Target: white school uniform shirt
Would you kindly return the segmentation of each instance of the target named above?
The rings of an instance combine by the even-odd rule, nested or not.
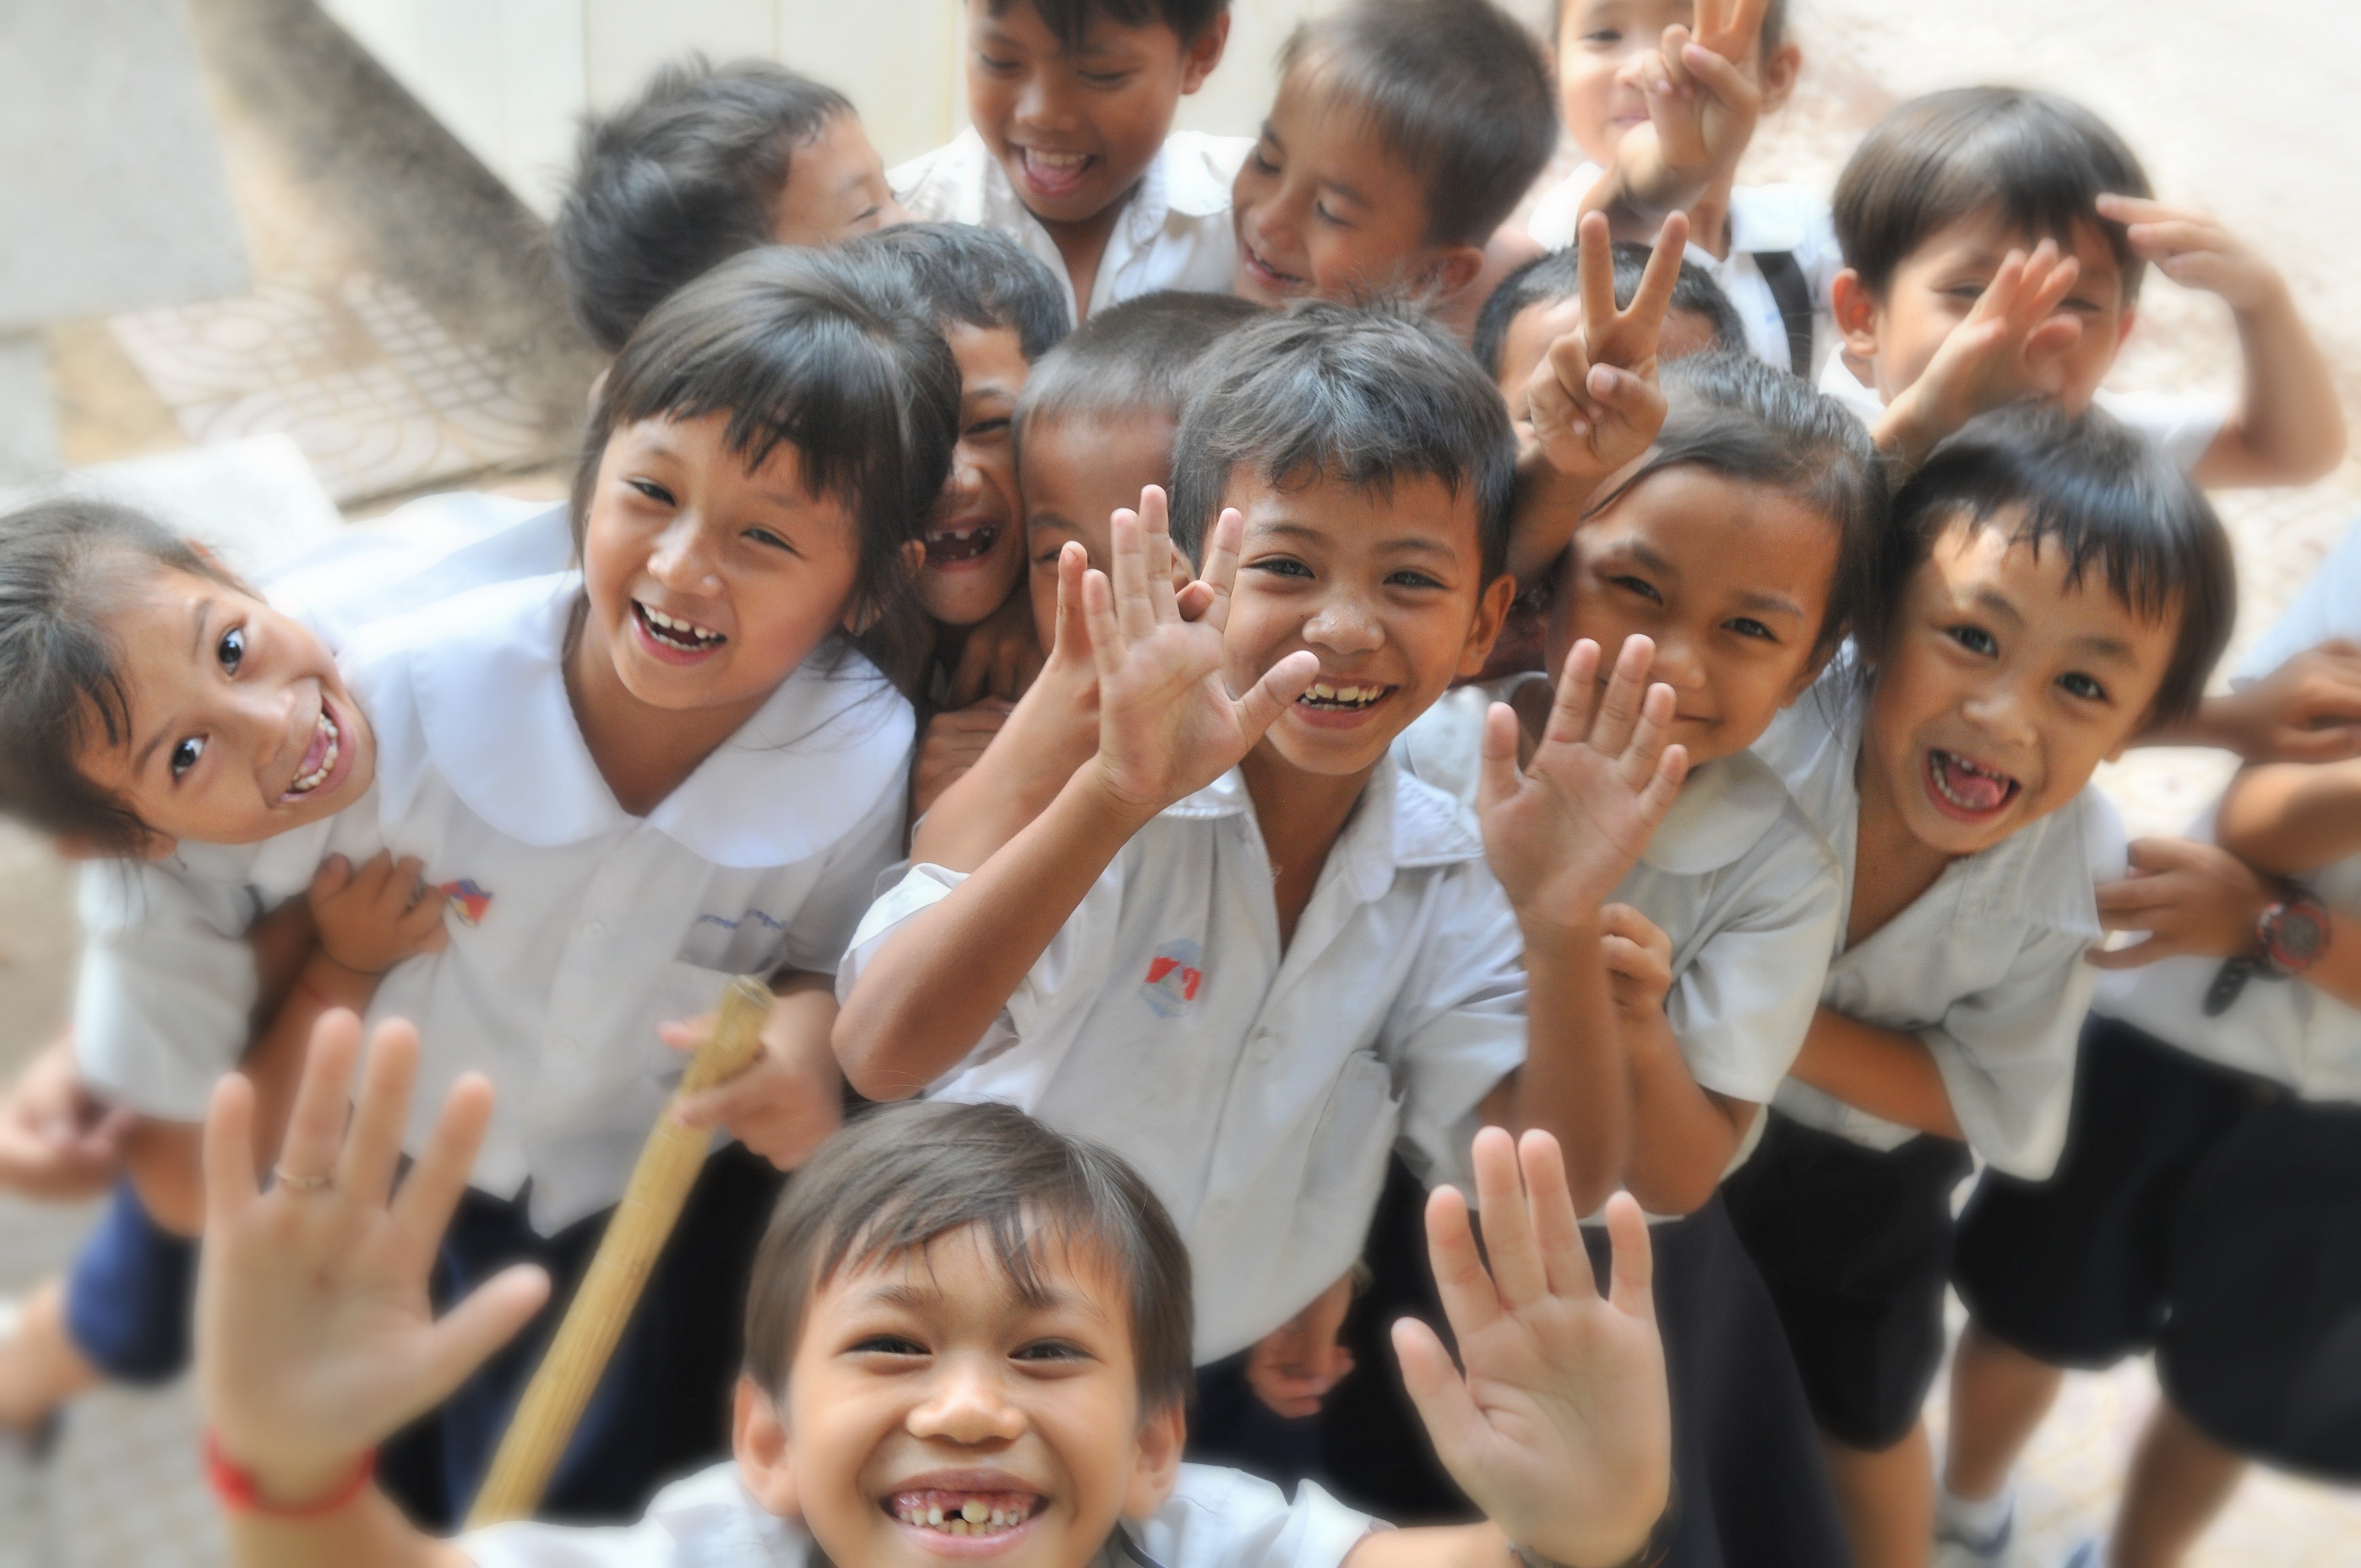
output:
[[[1986,1161],[2013,1176],[2037,1180],[2050,1174],[2063,1144],[2080,1029],[2097,972],[2082,956],[2103,939],[2095,903],[2095,883],[2126,875],[2125,837],[2113,809],[2093,788],[1985,851],[1953,861],[1926,893],[1858,946],[1843,946],[1844,914],[1818,1002],[1861,1023],[1916,1034],[1932,1054],[1966,1140]],[[1785,711],[1754,749],[1781,776],[1839,859],[1840,889],[1848,909],[1857,862],[1860,798],[1855,778],[1868,693],[1841,658],[1805,697]],[[1893,1149],[1917,1135],[1790,1079],[1772,1102],[1794,1119],[1876,1150]]]
[[[2247,652],[2230,679],[2233,685],[2242,687],[2264,678],[2298,653],[2335,638],[2361,641],[2361,524],[2351,527],[2312,574],[2279,619]]]
[[[84,939],[73,1013],[77,1062],[86,1083],[100,1098],[144,1115],[180,1123],[203,1120],[214,1082],[236,1067],[252,1039],[257,982],[247,931],[261,915],[306,891],[322,859],[340,852],[357,864],[379,849],[374,795],[329,818],[258,843],[235,847],[185,842],[166,861],[94,861],[81,872],[78,905]],[[573,549],[566,508],[458,492],[415,501],[376,523],[354,526],[265,570],[258,585],[274,607],[309,626],[335,652],[368,625],[473,587],[564,569]]]
[[[1005,233],[1048,267],[1060,282],[1073,321],[1147,293],[1166,290],[1230,293],[1238,257],[1231,214],[1231,189],[1253,138],[1182,131],[1172,132],[1129,196],[1107,239],[1086,312],[1080,310],[1062,255],[1047,229],[1023,203],[1004,169],[972,126],[943,147],[895,168],[887,177],[898,201],[918,219],[975,225]]]
[[[2226,421],[2229,407],[2222,400],[2205,395],[2117,391],[2103,389],[2093,396],[2092,403],[2157,447],[2181,472],[2191,472],[2207,453]],[[1845,406],[1872,429],[1883,416],[1886,406],[1875,388],[1863,383],[1838,353],[1824,363],[1817,383],[1818,389]]]
[[[607,787],[581,737],[565,685],[564,647],[581,578],[568,573],[481,588],[368,630],[345,655],[346,677],[377,728],[382,836],[394,853],[416,855],[448,902],[448,948],[397,965],[377,989],[371,1018],[403,1017],[418,1025],[423,1045],[407,1147],[422,1148],[447,1086],[466,1070],[486,1072],[499,1094],[470,1180],[479,1190],[511,1199],[531,1181],[531,1223],[547,1234],[614,1202],[686,1060],[658,1039],[657,1025],[710,1010],[733,975],[831,971],[882,869],[897,855],[914,719],[908,706],[864,659],[807,659],[745,724],[645,818],[627,814]]]
[[[1829,356],[1836,342],[1831,300],[1832,283],[1844,264],[1827,201],[1805,187],[1783,184],[1732,188],[1728,218],[1730,255],[1719,258],[1696,242],[1687,246],[1685,258],[1706,271],[1729,297],[1744,324],[1750,348],[1760,358],[1784,371],[1795,366],[1784,321],[1776,298],[1754,258],[1757,253],[1792,253],[1808,288],[1813,306],[1815,364]],[[1573,247],[1583,199],[1604,170],[1587,161],[1538,200],[1526,224],[1530,236],[1550,250]]]
[[[1817,1005],[1819,981],[1836,942],[1841,894],[1834,855],[1769,765],[1748,751],[1695,768],[1634,868],[1609,898],[1630,905],[1664,931],[1674,948],[1665,1011],[1691,1074],[1703,1087],[1735,1100],[1767,1104],[1792,1066]],[[1500,682],[1455,687],[1406,729],[1395,750],[1404,767],[1473,808],[1480,778],[1480,747],[1484,713],[1525,681],[1547,681],[1530,673]]]
[[[1010,1102],[1067,1133],[1090,1137],[1123,1153],[1168,1208],[1195,1260],[1196,1361],[1205,1364],[1256,1343],[1342,1277],[1357,1256],[1395,1146],[1429,1185],[1450,1181],[1473,1193],[1467,1165],[1478,1102],[1525,1059],[1526,989],[1521,933],[1506,896],[1486,866],[1477,825],[1450,798],[1401,773],[1389,757],[1379,763],[1330,854],[1282,957],[1271,887],[1274,872],[1241,774],[1235,771],[1159,815],[1116,854],[969,1057],[924,1091],[931,1098]],[[867,913],[839,977],[842,992],[881,941],[964,879],[939,866],[918,863]]]
[[[500,1525],[461,1535],[452,1543],[478,1568],[829,1568],[803,1525],[768,1513],[745,1489],[733,1462],[723,1462],[667,1486],[652,1498],[641,1520],[631,1525],[591,1528],[528,1522]],[[1291,1503],[1276,1485],[1236,1470],[1182,1464],[1170,1497],[1149,1519],[1123,1521],[1089,1568],[1338,1568],[1365,1535],[1388,1527],[1338,1502],[1312,1482],[1300,1483]]]

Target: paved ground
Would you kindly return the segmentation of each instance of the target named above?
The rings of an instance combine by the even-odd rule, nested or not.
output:
[[[133,455],[258,426],[290,429],[356,515],[417,490],[467,480],[556,492],[593,360],[555,308],[522,211],[302,0],[192,0],[258,280],[255,298],[204,311],[80,323],[53,334],[64,444],[78,463]],[[2361,413],[2361,278],[2345,262],[2361,248],[2361,148],[2345,126],[2344,71],[2361,29],[2337,0],[2292,0],[2262,27],[2244,13],[2194,0],[2127,6],[2088,0],[1983,0],[1976,5],[1894,7],[1887,0],[1796,0],[1795,28],[1809,57],[1797,103],[1762,135],[1752,175],[1827,186],[1858,133],[1899,98],[1940,84],[1999,79],[2074,92],[2117,123],[2141,151],[2160,193],[2211,204],[2280,260],[2340,363],[2347,409]],[[52,1480],[60,1515],[72,1521],[53,1555],[60,1563],[181,1565],[218,1562],[221,1543],[195,1480],[187,1393],[108,1396],[77,1411]],[[2026,1494],[2027,1562],[2048,1563],[2106,1520],[2125,1453],[2155,1392],[2145,1366],[2075,1381],[2035,1446]],[[38,844],[0,827],[0,1073],[61,1020],[73,947],[67,875]],[[2361,507],[2361,459],[2322,487],[2221,498],[2239,543],[2243,639],[2259,630]],[[2198,1556],[2204,1568],[2361,1563],[2361,1499],[2322,1487],[2261,1475],[2250,1482]],[[2234,386],[2235,345],[2218,306],[2157,281],[2116,379],[2125,387]],[[2224,764],[2204,753],[2150,752],[2112,771],[2108,779],[2136,831],[2171,831],[2219,785]],[[0,1203],[0,1293],[66,1256],[85,1215]],[[267,343],[271,376],[247,380],[223,344]]]

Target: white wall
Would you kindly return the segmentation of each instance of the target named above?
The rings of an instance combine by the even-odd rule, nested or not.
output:
[[[545,216],[553,211],[569,164],[576,126],[585,110],[605,108],[629,96],[655,66],[696,49],[718,60],[752,55],[778,60],[838,86],[853,100],[889,164],[938,145],[964,123],[960,60],[963,29],[961,0],[322,0],[323,6],[529,206]],[[1336,0],[1235,0],[1232,38],[1224,65],[1180,113],[1181,126],[1250,134],[1269,103],[1273,57],[1296,21]]]

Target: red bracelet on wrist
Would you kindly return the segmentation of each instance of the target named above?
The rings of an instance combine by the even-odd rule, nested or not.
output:
[[[203,1435],[203,1454],[208,1484],[219,1500],[232,1513],[253,1513],[274,1519],[301,1519],[319,1517],[339,1510],[353,1502],[373,1479],[378,1455],[374,1448],[362,1454],[351,1475],[326,1496],[315,1501],[293,1506],[277,1504],[262,1497],[253,1475],[228,1459],[220,1450],[216,1433],[209,1427]]]

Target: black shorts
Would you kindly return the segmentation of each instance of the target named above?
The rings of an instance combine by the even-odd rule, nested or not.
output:
[[[111,1379],[138,1386],[159,1386],[179,1376],[190,1365],[196,1244],[165,1231],[148,1217],[128,1181],[117,1184],[97,1228],[84,1244],[68,1277],[63,1308],[68,1336],[84,1357]]]
[[[2067,1152],[2052,1179],[2033,1185],[1987,1172],[1962,1214],[1956,1283],[1980,1329],[2051,1365],[2097,1369],[2152,1347],[2167,1397],[2200,1430],[2229,1449],[2286,1469],[2346,1481],[2361,1479],[2361,1106],[2304,1102],[2276,1085],[2192,1058],[2124,1023],[2094,1015],[2086,1025]]]
[[[1972,1167],[1965,1144],[1923,1135],[1887,1152],[1872,1150],[1766,1110],[1769,1122],[1754,1156],[1723,1185],[1730,1215],[1775,1303],[1820,1431],[1852,1449],[1880,1453],[1908,1436],[1917,1420],[1945,1350],[1943,1307],[1952,1245],[1951,1193]]]

